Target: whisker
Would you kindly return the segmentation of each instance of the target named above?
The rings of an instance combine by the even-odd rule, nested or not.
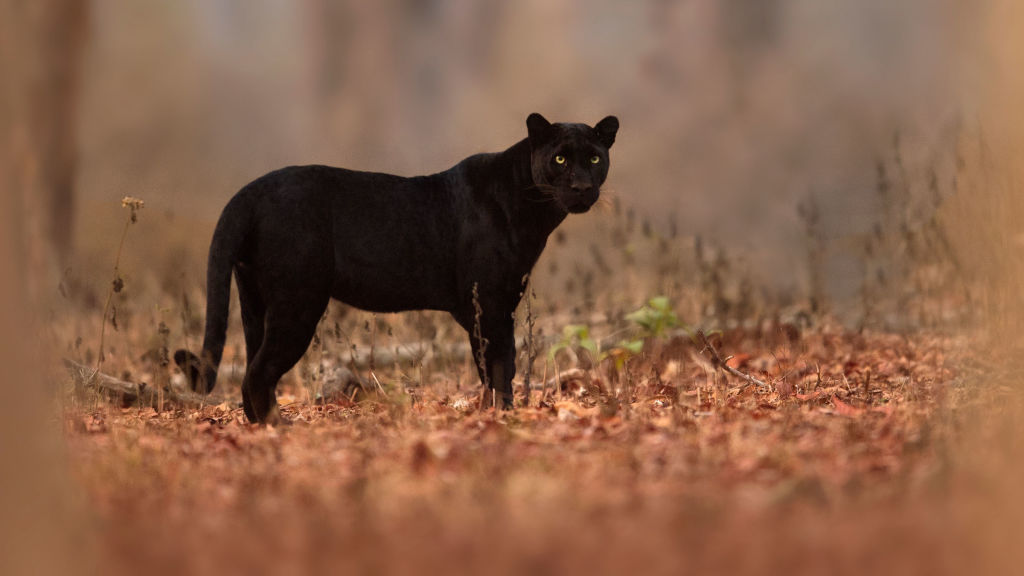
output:
[[[526,198],[526,200],[531,202],[540,204],[553,202],[557,199],[552,195],[545,195],[540,198]]]
[[[522,189],[521,192],[527,192],[525,191],[535,190],[546,193],[550,193],[557,189],[556,187],[548,185],[541,185],[533,184],[535,185],[528,186]]]
[[[614,211],[613,202],[609,199],[600,196],[594,204],[591,209],[598,213],[603,214],[610,214]]]
[[[522,193],[533,191],[538,192],[542,199],[531,198],[527,197],[528,200],[535,202],[547,202],[555,199],[554,193],[556,188],[552,186],[542,185],[534,185],[526,187],[521,190]]]

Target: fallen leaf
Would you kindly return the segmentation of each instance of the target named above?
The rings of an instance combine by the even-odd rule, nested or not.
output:
[[[863,413],[863,409],[855,407],[840,400],[839,400],[837,396],[833,395],[831,401],[837,414],[845,416],[857,416]]]
[[[726,365],[734,369],[738,369],[742,366],[751,358],[751,354],[739,353],[734,355],[725,362]]]

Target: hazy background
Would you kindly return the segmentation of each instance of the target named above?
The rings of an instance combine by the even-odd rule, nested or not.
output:
[[[87,267],[91,253],[104,265],[96,285],[105,289],[125,213],[117,203],[126,194],[148,201],[127,256],[178,254],[196,283],[216,213],[235,190],[263,172],[288,164],[316,162],[406,174],[440,171],[471,152],[502,149],[523,136],[526,114],[539,110],[551,119],[593,122],[610,113],[622,120],[608,189],[662,227],[673,213],[682,234],[702,234],[744,256],[764,285],[783,290],[806,282],[805,233],[795,207],[812,194],[821,206],[831,290],[840,294],[859,283],[852,247],[879,219],[877,164],[897,147],[915,187],[935,173],[952,239],[972,273],[991,285],[993,319],[1017,318],[1007,334],[1020,341],[1024,205],[1019,189],[1024,145],[1024,78],[1020,65],[1024,8],[1018,0],[971,2],[932,0],[692,0],[688,1],[342,2],[0,0],[0,218],[1,364],[5,367],[2,451],[10,459],[2,470],[5,539],[0,560],[11,573],[79,570],[89,531],[76,529],[82,512],[76,509],[38,356],[26,334],[37,330],[22,301],[55,290],[56,280],[25,290],[34,268]],[[994,478],[1020,477],[1014,459],[1006,458],[1009,474],[998,468]],[[1016,520],[989,527],[991,534],[1013,534]],[[45,247],[66,241],[64,264]],[[125,274],[145,273],[137,261]],[[964,187],[953,191],[957,169]]]
[[[77,110],[76,242],[109,254],[119,227],[89,224],[121,217],[116,202],[124,194],[141,197],[189,240],[204,245],[220,208],[238,188],[263,173],[287,164],[320,163],[407,175],[442,171],[470,153],[501,150],[525,136],[525,116],[536,110],[553,120],[595,122],[606,114],[618,115],[622,124],[607,190],[663,230],[673,218],[681,234],[703,236],[743,259],[760,284],[774,291],[793,291],[806,283],[803,228],[798,220],[796,204],[812,195],[821,207],[823,232],[829,240],[827,287],[838,299],[854,293],[860,268],[847,239],[870,230],[878,214],[876,163],[899,143],[910,174],[938,171],[941,193],[949,194],[958,129],[976,123],[978,37],[984,11],[960,2],[936,0],[843,0],[539,1],[506,2],[416,1],[96,1],[89,3],[81,60],[80,104]]]

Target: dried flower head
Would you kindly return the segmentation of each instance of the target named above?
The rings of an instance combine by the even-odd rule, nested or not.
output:
[[[135,197],[125,196],[121,201],[122,207],[131,209],[131,222],[134,223],[137,221],[137,211],[142,209],[144,206],[144,201]]]

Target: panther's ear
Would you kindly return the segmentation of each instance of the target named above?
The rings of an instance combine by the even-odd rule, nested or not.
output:
[[[528,117],[526,122],[528,130],[529,139],[536,141],[542,140],[547,131],[551,128],[551,123],[538,113],[531,113]]]
[[[619,120],[614,116],[607,116],[596,124],[594,128],[598,135],[599,140],[606,148],[610,148],[614,142],[619,126]]]

